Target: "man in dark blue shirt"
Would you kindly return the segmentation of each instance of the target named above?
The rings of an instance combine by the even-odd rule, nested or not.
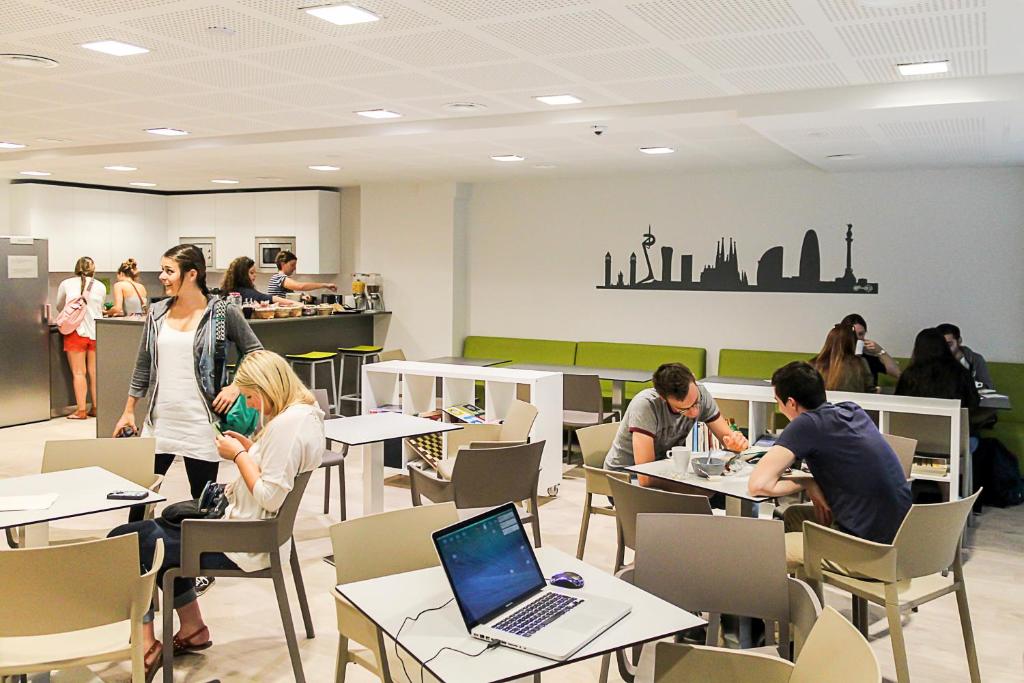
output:
[[[780,410],[791,421],[751,474],[748,487],[752,494],[773,497],[790,495],[804,489],[812,501],[813,516],[809,506],[791,506],[784,515],[787,532],[800,532],[805,519],[815,518],[818,522],[855,536],[878,543],[890,544],[911,505],[911,493],[898,458],[870,418],[858,405],[848,402],[833,404],[827,402],[823,379],[813,367],[804,362],[793,362],[777,370],[771,378]],[[786,470],[799,461],[805,462],[814,478],[799,481],[781,480]]]

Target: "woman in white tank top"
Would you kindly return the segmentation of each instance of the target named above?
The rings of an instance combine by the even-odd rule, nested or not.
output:
[[[117,280],[112,289],[114,303],[106,315],[113,317],[135,315],[142,315],[147,311],[148,293],[146,289],[138,280],[139,271],[137,263],[134,258],[129,258],[121,264],[117,272]]]
[[[95,264],[90,257],[80,257],[75,265],[75,276],[60,282],[57,294],[56,309],[59,313],[68,302],[82,295],[86,300],[85,315],[76,330],[64,336],[63,345],[73,377],[73,386],[76,402],[76,410],[67,419],[80,420],[96,416],[96,320],[102,317],[103,305],[106,295],[106,288],[103,283],[95,279]],[[87,392],[92,392],[92,409],[87,411]]]

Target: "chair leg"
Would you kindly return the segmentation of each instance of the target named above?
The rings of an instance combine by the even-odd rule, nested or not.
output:
[[[336,666],[335,683],[345,683],[348,661],[348,638],[339,633],[338,642],[338,647],[336,659]]]
[[[145,683],[146,675],[145,659],[143,645],[142,626],[139,621],[134,621],[131,627],[131,647],[132,683]]]
[[[172,607],[172,600],[163,600],[162,620],[163,624],[162,639],[164,643],[169,643],[174,633],[173,626],[174,609]],[[165,646],[163,650],[163,662],[162,666],[163,678],[163,683],[173,683],[173,646]],[[180,569],[174,568],[165,572],[162,582],[163,596],[173,596],[173,581],[180,574]]]
[[[583,507],[583,515],[580,528],[576,558],[582,561],[585,551],[585,545],[589,527],[593,494],[586,492]]]
[[[963,580],[962,571],[956,571],[955,576],[960,585],[956,593],[958,608],[965,645],[971,683],[980,683],[981,679],[973,630],[966,592]]]
[[[282,568],[279,560],[276,560],[274,554],[271,554],[271,573],[290,658],[296,683],[305,683],[303,670],[289,604]],[[165,683],[173,683],[167,680],[165,672]]]
[[[329,514],[330,486],[330,467],[324,468],[324,485],[323,508],[323,514]]]
[[[534,495],[531,499],[530,503],[532,516],[531,523],[533,534],[535,547],[540,548],[542,544],[541,537],[539,517],[539,510],[538,499],[535,492]]]
[[[902,629],[901,616],[898,604],[898,594],[895,584],[887,584],[885,591],[886,602],[885,606],[889,629],[898,683],[910,683],[909,667],[905,642]]]
[[[339,490],[339,495],[340,517],[341,521],[347,521],[347,515],[346,490],[345,467],[345,464],[343,460],[337,467]]]
[[[602,656],[601,661],[598,683],[607,683],[609,674],[610,663],[611,657],[611,653],[607,653]]]
[[[335,414],[340,414],[340,404],[337,380],[337,374],[335,370],[335,365],[333,357],[330,361],[331,384],[333,395],[333,404],[332,409]]]
[[[869,612],[869,605],[866,599],[859,597],[855,595],[851,595],[853,623],[863,636],[867,639],[868,635],[869,620],[868,618]]]
[[[291,540],[290,564],[296,588],[299,603],[307,638],[312,639],[315,635],[307,600],[303,579],[296,549],[296,543],[294,537]]]

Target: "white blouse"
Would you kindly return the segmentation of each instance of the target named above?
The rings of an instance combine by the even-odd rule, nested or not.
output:
[[[90,289],[89,284],[91,278],[86,277],[86,285],[88,292],[86,312],[76,331],[80,336],[96,340],[96,320],[103,317],[103,306],[106,296],[106,288],[102,281],[94,280]],[[58,287],[56,305],[58,313],[68,302],[82,294],[81,279],[79,275],[63,280]]]

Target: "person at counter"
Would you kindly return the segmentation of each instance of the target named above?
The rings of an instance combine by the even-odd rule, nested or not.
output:
[[[240,256],[233,260],[229,265],[224,277],[221,287],[222,293],[238,293],[244,301],[251,300],[260,303],[276,303],[289,306],[296,304],[282,296],[277,296],[261,292],[255,288],[254,281],[256,270],[255,262],[247,256]]]
[[[303,282],[296,280],[292,277],[295,273],[297,268],[297,256],[289,251],[282,250],[274,260],[279,271],[271,276],[268,286],[268,295],[284,297],[286,294],[298,291],[305,292],[320,289],[327,289],[333,292],[337,290],[336,284],[324,282]]]
[[[736,452],[744,451],[750,445],[742,433],[732,430],[721,414],[714,399],[704,387],[698,384],[692,370],[679,363],[668,363],[660,366],[653,375],[653,387],[639,392],[630,402],[605,461],[605,468],[616,470],[665,458],[669,449],[683,444],[697,421],[705,422],[726,449]],[[693,489],[684,485],[676,485],[640,475],[637,482],[642,486],[663,488],[693,493]]]
[[[134,315],[143,315],[148,307],[148,294],[146,289],[139,281],[139,272],[137,263],[134,258],[129,258],[120,265],[116,273],[117,280],[112,289],[114,301],[112,306],[107,312],[107,317],[116,317]]]
[[[192,498],[199,498],[206,483],[216,480],[220,459],[216,445],[217,433],[212,425],[235,403],[239,395],[238,386],[224,384],[225,378],[215,376],[214,356],[216,349],[214,307],[219,298],[210,296],[206,283],[206,265],[202,251],[193,245],[183,244],[171,248],[162,256],[160,279],[168,298],[153,304],[147,316],[124,410],[114,429],[115,437],[127,426],[136,432],[135,403],[152,389],[152,396],[142,433],[156,438],[155,473],[165,475],[177,455],[183,457]],[[237,306],[226,306],[224,324],[226,340],[235,344],[240,357],[263,348]],[[134,507],[129,521],[141,520],[143,510]]]
[[[80,297],[86,300],[85,314],[77,328],[63,337],[63,345],[73,377],[73,386],[77,409],[66,418],[80,420],[96,416],[97,392],[96,367],[96,319],[102,318],[106,289],[103,283],[95,279],[95,265],[92,258],[84,256],[77,260],[74,269],[75,276],[62,281],[58,287],[56,305],[58,313],[70,302]],[[92,392],[92,410],[86,410],[87,392]]]

